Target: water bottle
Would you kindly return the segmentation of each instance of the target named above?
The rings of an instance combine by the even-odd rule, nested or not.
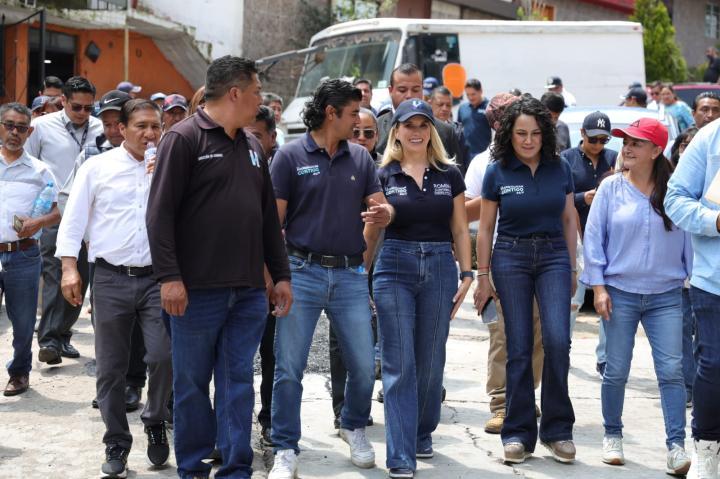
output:
[[[144,161],[146,172],[147,172],[148,165],[151,160],[156,156],[157,152],[157,148],[154,142],[148,142],[144,155]]]
[[[53,182],[48,182],[44,189],[40,192],[35,201],[30,216],[33,218],[42,216],[48,214],[52,208],[53,202],[55,195]]]

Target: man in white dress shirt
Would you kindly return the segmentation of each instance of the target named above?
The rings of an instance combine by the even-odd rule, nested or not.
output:
[[[46,163],[56,180],[58,187],[62,187],[72,171],[77,157],[86,145],[95,143],[96,137],[102,133],[103,129],[101,121],[91,116],[95,98],[95,87],[84,77],[72,77],[64,84],[62,100],[64,108],[60,111],[39,117],[31,122],[34,130],[26,142],[25,149],[30,155]],[[79,352],[69,343],[72,335],[71,329],[79,317],[81,305],[72,306],[64,300],[60,291],[61,265],[55,254],[56,239],[58,230],[57,226],[44,229],[40,242],[43,267],[42,314],[38,330],[39,360],[51,365],[62,363],[62,357],[75,358],[79,357]],[[86,250],[83,246],[79,254],[78,267],[86,286],[88,282],[88,266]]]
[[[82,303],[82,280],[76,262],[82,239],[88,237],[88,261],[95,262],[93,305],[95,317],[95,347],[97,367],[97,401],[106,429],[103,441],[106,446],[106,459],[101,472],[108,477],[124,477],[127,472],[127,458],[132,442],[125,411],[125,389],[132,331],[136,326],[141,328],[146,348],[145,361],[148,367],[149,385],[146,404],[141,416],[148,439],[147,456],[153,465],[163,465],[169,454],[165,423],[169,418],[167,405],[172,385],[170,340],[161,317],[160,289],[152,276],[152,264],[145,220],[150,180],[143,158],[148,142],[159,142],[161,131],[161,114],[157,105],[149,100],[135,99],[126,102],[121,111],[120,129],[125,140],[121,146],[90,158],[79,168],[65,210],[58,235],[56,256],[63,259],[62,293],[71,304],[76,306]]]

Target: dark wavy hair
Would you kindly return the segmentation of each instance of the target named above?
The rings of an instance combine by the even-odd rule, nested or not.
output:
[[[306,103],[302,114],[304,123],[310,131],[320,129],[326,117],[325,110],[327,106],[332,106],[338,112],[338,116],[342,116],[344,107],[352,101],[361,101],[362,97],[362,92],[350,83],[340,79],[331,79],[323,82],[318,86],[310,100]]]
[[[510,160],[515,154],[512,144],[512,131],[518,117],[524,114],[535,118],[542,133],[541,162],[556,162],[560,160],[556,152],[557,147],[556,132],[548,109],[537,99],[530,97],[521,97],[521,99],[509,105],[500,120],[500,125],[496,133],[495,141],[491,151],[492,157],[504,167],[508,166]]]
[[[672,165],[662,152],[655,158],[653,165],[652,176],[654,186],[653,191],[650,197],[650,202],[653,209],[662,219],[666,231],[672,231],[673,227],[673,223],[666,213],[664,206],[664,201],[667,191],[667,185],[673,170]]]
[[[680,146],[684,141],[693,139],[692,138],[696,135],[699,130],[697,127],[689,127],[681,133],[676,138],[671,148],[671,154],[670,161],[673,167],[676,169],[680,158]]]

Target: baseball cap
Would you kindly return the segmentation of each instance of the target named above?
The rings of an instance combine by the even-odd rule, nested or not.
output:
[[[636,82],[631,83],[628,87],[629,90],[635,88],[642,88],[642,83],[638,81],[634,81]]]
[[[633,87],[628,91],[626,95],[622,98],[626,100],[631,98],[635,98],[639,103],[647,103],[647,94],[644,88],[640,87]]]
[[[142,89],[142,87],[134,84],[128,81],[122,81],[124,82],[120,82],[117,86],[116,89],[127,93],[139,93]]]
[[[554,88],[559,86],[563,86],[563,83],[561,78],[556,76],[552,76],[547,78],[545,88],[548,89]]]
[[[119,111],[121,110],[125,102],[131,99],[128,93],[120,90],[111,90],[103,95],[99,102],[99,106],[98,115],[110,110]]]
[[[31,111],[34,111],[44,106],[44,104],[51,98],[47,96],[39,96],[33,99],[31,107]]]
[[[153,101],[160,100],[164,100],[167,96],[167,95],[161,92],[155,92],[157,93],[153,93],[150,97],[150,100]]]
[[[440,84],[437,78],[433,77],[426,77],[423,82],[423,92],[425,96],[429,96],[435,88],[439,86]]]
[[[397,108],[392,119],[392,126],[404,122],[417,115],[423,116],[430,120],[434,126],[435,122],[431,106],[425,101],[417,99],[410,99],[402,102]]]
[[[659,121],[653,118],[640,118],[629,125],[628,127],[619,129],[612,129],[612,135],[623,138],[628,137],[650,141],[655,145],[665,149],[668,139],[668,132],[666,127]]]
[[[168,111],[173,108],[178,107],[182,108],[186,111],[189,109],[187,99],[183,96],[179,94],[172,94],[165,97],[163,105],[163,111]]]
[[[599,111],[594,112],[589,114],[584,118],[582,128],[585,130],[585,134],[589,137],[593,137],[603,135],[611,136],[611,123],[609,117],[605,114]]]

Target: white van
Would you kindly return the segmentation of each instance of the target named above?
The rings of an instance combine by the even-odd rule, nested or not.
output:
[[[373,106],[378,107],[388,100],[388,88],[391,71],[404,62],[415,63],[421,68],[425,77],[432,76],[442,81],[442,68],[449,63],[459,63],[464,67],[468,78],[479,78],[486,96],[516,88],[538,97],[542,95],[548,76],[560,76],[566,89],[575,95],[578,105],[597,104],[616,104],[632,83],[645,81],[642,28],[639,23],[615,21],[570,22],[471,20],[444,20],[379,18],[341,23],[323,30],[312,37],[295,98],[287,107],[282,116],[290,136],[297,136],[305,131],[300,115],[307,99],[322,80],[329,78],[367,78],[373,82]]]

